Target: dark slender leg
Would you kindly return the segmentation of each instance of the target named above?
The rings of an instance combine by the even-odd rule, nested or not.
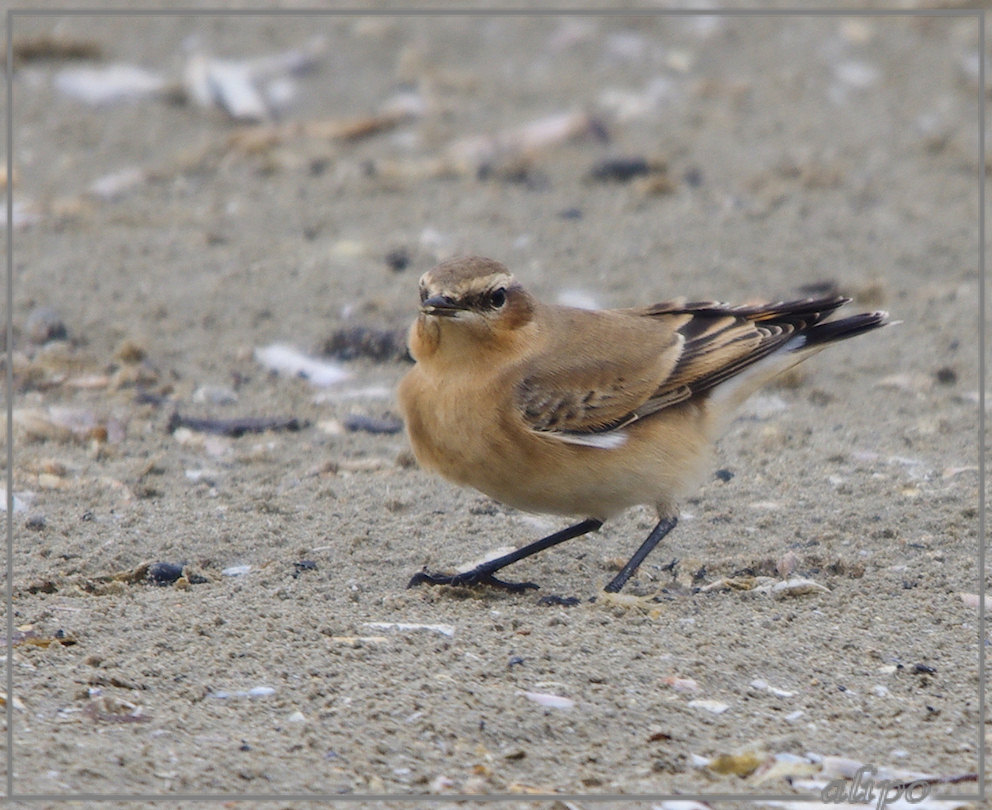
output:
[[[647,556],[655,547],[677,524],[677,517],[667,517],[661,519],[646,539],[612,581],[604,587],[604,591],[613,593],[619,592]]]
[[[457,574],[436,574],[425,571],[419,572],[412,577],[407,586],[409,588],[422,584],[477,585],[488,585],[516,592],[539,587],[534,583],[529,582],[519,583],[506,582],[493,576],[495,572],[513,563],[558,544],[598,529],[604,524],[601,520],[587,519],[507,554],[479,565],[469,571]]]

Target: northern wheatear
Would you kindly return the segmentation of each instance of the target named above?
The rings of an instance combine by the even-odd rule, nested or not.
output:
[[[420,314],[410,330],[409,347],[416,364],[400,383],[398,396],[412,448],[419,464],[456,483],[471,486],[501,502],[523,510],[584,518],[579,523],[457,575],[418,572],[408,584],[486,584],[517,590],[538,586],[531,583],[508,583],[494,577],[495,572],[534,553],[600,528],[605,520],[634,505],[654,505],[660,521],[605,590],[618,592],[653,548],[677,523],[678,501],[700,484],[711,461],[711,446],[740,403],[763,384],[832,342],[865,333],[889,322],[885,312],[866,313],[825,323],[823,318],[851,299],[833,296],[754,306],[672,300],[642,308],[593,311],[543,304],[526,292],[502,263],[486,258],[464,257],[443,262],[420,278]]]

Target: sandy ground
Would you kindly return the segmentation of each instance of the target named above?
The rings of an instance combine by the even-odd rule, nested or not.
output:
[[[847,759],[900,773],[952,777],[976,772],[978,752],[978,609],[978,516],[978,23],[962,18],[543,18],[49,18],[18,21],[16,36],[58,36],[99,46],[99,59],[27,59],[14,75],[16,441],[13,581],[14,777],[18,794],[506,793],[809,794]],[[535,594],[404,587],[420,567],[451,568],[562,527],[565,521],[520,514],[412,467],[402,434],[347,430],[352,416],[396,421],[392,389],[408,366],[402,360],[333,360],[351,376],[328,387],[266,370],[254,350],[280,342],[315,357],[336,329],[405,327],[415,314],[417,276],[442,258],[464,251],[500,258],[540,297],[622,307],[682,295],[738,301],[775,298],[830,283],[854,298],[852,309],[888,308],[902,324],[832,349],[753,400],[720,444],[713,478],[683,508],[683,522],[625,589],[631,599],[607,601],[599,591],[654,523],[645,508],[506,572],[542,585]],[[179,80],[192,53],[242,60],[302,47],[317,34],[325,47],[310,73],[280,81],[294,91],[273,128],[258,130],[182,98],[180,93],[94,107],[57,89],[60,70],[127,63]],[[203,418],[296,417],[305,427],[230,438],[168,427],[173,412]],[[348,121],[403,107],[409,114],[359,138],[281,124]],[[796,572],[829,590],[777,598],[766,591],[792,553]],[[602,159],[645,158],[655,171],[629,180],[589,177]],[[186,576],[174,585],[149,584],[143,563],[186,564]],[[518,127],[573,112],[574,138]],[[974,793],[975,782],[935,786],[932,793]],[[713,768],[718,755],[738,755],[735,774]],[[540,603],[548,594],[578,598],[573,607]],[[702,589],[727,577],[740,587]],[[92,191],[110,175],[114,193]]]

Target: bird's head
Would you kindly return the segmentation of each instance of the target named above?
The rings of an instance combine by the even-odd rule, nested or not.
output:
[[[454,344],[464,341],[498,344],[531,321],[534,309],[534,301],[502,263],[487,258],[472,256],[456,258],[443,262],[427,272],[420,279],[420,323],[427,338],[431,337]]]

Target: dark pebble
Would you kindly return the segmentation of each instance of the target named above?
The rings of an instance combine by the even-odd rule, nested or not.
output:
[[[58,312],[49,307],[37,307],[28,316],[25,323],[25,332],[29,341],[36,344],[43,344],[53,340],[63,340],[67,338],[67,329]]]
[[[954,385],[957,381],[957,376],[956,371],[951,367],[945,366],[940,368],[935,372],[935,376],[938,382],[944,385]]]
[[[400,272],[406,269],[409,265],[411,260],[408,251],[404,248],[398,248],[388,252],[385,257],[386,263],[390,270],[396,272]]]
[[[570,220],[578,220],[583,218],[583,212],[578,207],[570,207],[560,211],[558,214],[559,218]]]
[[[406,348],[406,329],[385,329],[362,326],[353,326],[337,330],[326,339],[320,350],[322,355],[348,361],[360,358],[367,358],[379,362],[401,360],[411,360]]]
[[[301,560],[293,563],[294,571],[292,576],[295,580],[298,576],[305,571],[312,571],[317,570],[317,565],[315,561],[309,560]]]
[[[652,170],[649,161],[642,157],[622,157],[618,158],[607,158],[595,164],[589,173],[591,179],[604,182],[612,181],[617,182],[627,182],[635,178],[649,174]]]
[[[564,597],[556,595],[548,595],[538,599],[538,604],[544,606],[558,606],[571,607],[576,606],[581,603],[578,597]]]
[[[184,565],[162,562],[157,562],[149,565],[147,577],[150,582],[159,585],[166,585],[171,584],[178,580],[182,574]]]
[[[157,406],[168,403],[170,398],[166,395],[158,394],[144,389],[140,389],[135,393],[134,403],[139,405],[146,404]]]
[[[536,191],[548,190],[551,186],[550,178],[542,172],[535,170],[526,159],[504,163],[484,163],[479,166],[476,172],[477,179],[481,181],[497,181],[522,185],[529,190]]]
[[[723,482],[729,482],[734,476],[733,472],[725,468],[720,468],[715,473],[715,477]]]
[[[47,524],[47,521],[44,515],[38,514],[28,516],[25,522],[25,527],[32,530],[41,530],[45,528]]]
[[[913,673],[916,674],[934,675],[938,672],[935,668],[924,664],[916,663],[913,668]]]

